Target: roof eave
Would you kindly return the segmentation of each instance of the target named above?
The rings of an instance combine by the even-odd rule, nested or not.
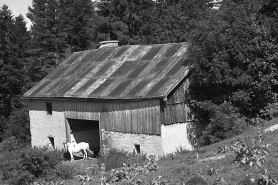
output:
[[[177,87],[180,82],[181,84],[181,81],[185,79],[188,75],[190,71],[190,67],[188,67],[188,68],[178,81],[171,86],[162,96],[164,101],[167,101],[168,99],[169,94],[173,91],[175,87]]]

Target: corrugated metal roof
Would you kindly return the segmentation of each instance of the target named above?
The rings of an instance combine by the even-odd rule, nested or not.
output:
[[[103,47],[98,49],[79,52],[75,52],[55,69],[50,74],[37,84],[24,95],[25,98],[61,98],[65,97],[84,98],[111,99],[129,99],[166,97],[180,81],[184,79],[188,73],[190,67],[184,65],[188,47],[188,43],[171,43],[167,44],[147,45],[146,46],[138,45],[130,45],[118,47]]]

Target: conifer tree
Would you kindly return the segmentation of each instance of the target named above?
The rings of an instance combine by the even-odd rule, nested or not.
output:
[[[24,40],[27,33],[26,24],[22,16],[19,16],[14,19],[12,12],[8,7],[9,6],[3,5],[0,10],[0,22],[1,26],[0,35],[1,42],[0,49],[0,118],[4,119],[8,118],[13,110],[20,108],[22,105],[22,95],[23,93],[22,88],[25,84],[25,71],[24,66],[25,62],[24,57],[24,51],[25,49]],[[3,132],[4,122],[1,122],[0,132]]]
[[[60,32],[59,23],[58,19],[59,5],[57,0],[33,0],[33,6],[28,8],[29,12],[28,11],[27,17],[31,20],[32,24],[30,32],[32,37],[31,48],[30,46],[29,52],[33,57],[33,64],[32,68],[37,70],[36,73],[38,74],[37,78],[39,80],[47,74],[54,68],[63,60],[65,56],[65,52],[67,48],[63,37]]]
[[[61,29],[62,34],[69,49],[74,52],[75,51],[85,50],[91,48],[94,43],[94,37],[93,33],[94,31],[91,23],[95,18],[95,10],[93,2],[90,0],[59,0],[59,14],[58,18],[59,22],[59,26]]]
[[[150,34],[149,30],[149,25],[151,25],[150,21],[154,11],[155,5],[154,1],[148,0],[108,0],[106,1],[102,1],[98,6],[99,11],[97,13],[99,18],[97,24],[98,40],[119,40],[120,44],[131,44],[140,43],[144,42],[144,35]]]

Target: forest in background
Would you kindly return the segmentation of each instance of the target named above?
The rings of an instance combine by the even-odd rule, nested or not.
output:
[[[26,17],[31,20],[32,25],[29,31],[26,27],[26,20],[21,16],[15,17],[9,7],[5,5],[0,8],[0,133],[4,139],[14,137],[24,145],[30,145],[30,130],[28,108],[22,96],[28,90],[43,78],[73,52],[100,47],[98,42],[106,40],[118,40],[120,45],[169,43],[190,42],[188,57],[184,64],[191,66],[191,83],[186,96],[194,117],[193,129],[199,145],[207,145],[241,133],[250,125],[259,124],[261,120],[270,119],[278,116],[277,100],[278,84],[278,47],[277,43],[278,21],[278,0],[223,0],[219,8],[213,8],[212,0],[168,0],[162,1],[140,0],[105,0],[95,3],[90,0],[34,0]]]

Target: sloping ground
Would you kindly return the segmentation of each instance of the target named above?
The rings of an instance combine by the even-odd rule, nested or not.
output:
[[[277,126],[273,127],[278,123],[278,117],[264,124],[263,126],[250,128],[247,132],[237,136],[218,143],[189,152],[187,151],[183,151],[173,156],[168,156],[157,161],[158,170],[151,173],[150,179],[157,179],[160,175],[162,180],[165,184],[177,185],[182,184],[191,178],[197,175],[200,176],[212,185],[223,184],[235,185],[252,184],[257,184],[255,183],[251,183],[250,179],[260,179],[262,172],[253,166],[245,165],[241,165],[234,162],[234,153],[230,151],[220,154],[218,153],[219,147],[230,147],[234,141],[240,138],[245,142],[249,141],[252,139],[258,139],[258,128],[260,128],[262,135],[263,143],[270,144],[269,148],[270,153],[267,157],[266,166],[270,175],[274,177],[278,176],[278,129],[267,129],[271,131],[265,132],[266,128],[278,128]],[[93,184],[100,185],[100,170],[99,168],[92,174],[91,179],[87,184]],[[89,167],[93,161],[89,160],[87,161],[80,161],[73,164],[84,169]],[[64,181],[64,184],[81,184],[80,177],[79,179]],[[112,172],[107,172],[104,176],[108,176]]]
[[[156,174],[162,176],[167,179],[170,184],[181,184],[197,174],[204,177],[206,179],[212,184],[225,184],[224,181],[228,184],[239,184],[239,182],[244,180],[249,180],[253,177],[256,179],[260,178],[262,173],[257,169],[253,166],[251,167],[248,165],[243,166],[238,164],[234,162],[234,152],[229,152],[222,154],[217,154],[219,147],[231,146],[231,143],[235,141],[239,138],[246,142],[247,141],[253,138],[258,138],[258,128],[262,129],[261,130],[263,142],[267,144],[271,144],[269,148],[270,153],[267,158],[267,162],[266,164],[268,171],[273,177],[278,176],[278,130],[266,128],[278,128],[277,126],[272,127],[278,123],[278,119],[277,118],[267,122],[266,122],[264,126],[251,128],[246,132],[233,138],[205,147],[196,150],[191,152],[183,152],[177,155],[174,159],[169,158],[164,158],[158,161],[159,170]],[[265,132],[266,129],[272,131]],[[198,159],[196,158],[198,153]]]

